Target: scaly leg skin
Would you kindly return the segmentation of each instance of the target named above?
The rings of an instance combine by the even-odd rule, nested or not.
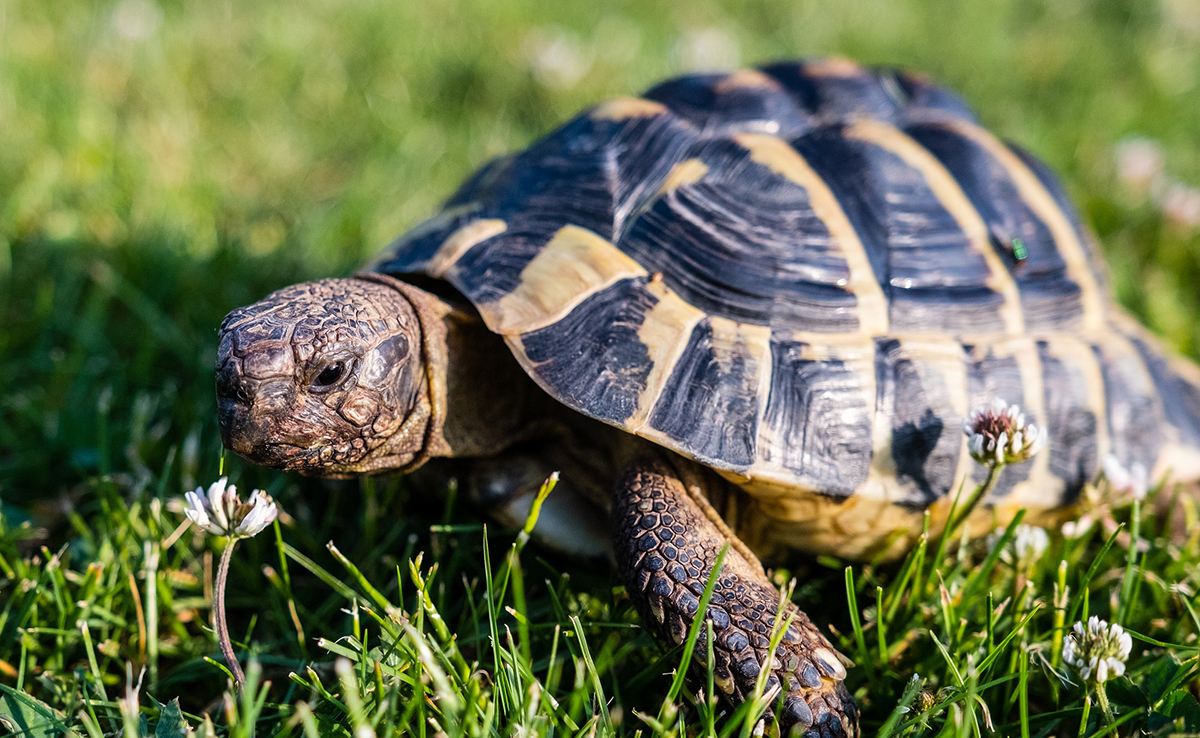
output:
[[[772,707],[782,702],[779,711],[782,732],[824,738],[858,736],[857,707],[842,682],[847,673],[833,647],[804,613],[788,601],[781,616],[792,619],[772,659],[767,653],[780,597],[755,556],[733,535],[704,497],[689,473],[684,478],[664,460],[647,458],[632,464],[616,485],[613,516],[615,551],[619,568],[644,620],[670,643],[682,644],[695,617],[713,564],[723,545],[730,545],[706,615],[713,623],[714,682],[730,703],[737,704],[750,698],[763,665],[771,668],[766,692],[779,691]],[[702,629],[693,662],[699,673],[705,673],[706,631]]]

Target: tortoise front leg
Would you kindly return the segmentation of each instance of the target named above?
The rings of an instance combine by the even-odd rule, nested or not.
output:
[[[664,460],[647,458],[633,463],[616,483],[613,516],[615,551],[619,569],[644,620],[670,643],[682,644],[696,615],[710,571],[723,545],[731,544],[706,614],[713,624],[714,683],[734,705],[750,698],[763,665],[771,669],[766,692],[782,691],[781,728],[795,727],[806,736],[857,736],[857,708],[842,681],[847,674],[835,650],[805,614],[788,601],[781,616],[792,619],[773,658],[767,653],[780,597],[755,556],[734,536],[705,498],[700,485],[708,483],[700,474],[682,476]],[[706,630],[702,629],[693,663],[699,673],[705,673]]]

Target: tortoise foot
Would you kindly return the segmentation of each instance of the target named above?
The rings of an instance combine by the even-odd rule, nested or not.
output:
[[[762,669],[769,669],[765,691],[779,719],[782,732],[823,738],[858,736],[857,707],[843,684],[847,672],[838,653],[805,614],[789,601],[780,609],[780,593],[767,578],[757,558],[732,535],[695,485],[686,485],[668,464],[657,459],[636,462],[618,483],[614,504],[615,552],[620,570],[646,623],[670,644],[683,644],[696,615],[712,567],[722,547],[730,546],[705,615],[713,625],[714,683],[728,703],[737,705],[753,696]],[[697,674],[707,676],[707,632],[702,630],[692,663]],[[773,655],[768,649],[778,614],[789,622]]]

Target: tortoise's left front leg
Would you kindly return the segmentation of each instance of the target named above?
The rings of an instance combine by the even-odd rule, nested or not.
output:
[[[682,644],[696,616],[709,574],[723,545],[730,545],[705,616],[713,622],[714,681],[726,698],[736,704],[750,698],[761,670],[768,669],[767,692],[777,692],[783,729],[795,726],[805,737],[857,736],[857,706],[842,683],[847,674],[835,650],[804,613],[788,601],[780,614],[791,620],[775,653],[768,652],[781,596],[765,574],[758,560],[732,533],[708,503],[700,487],[709,479],[682,460],[672,463],[661,457],[648,457],[632,463],[615,487],[613,518],[615,550],[619,568],[645,621],[670,643]],[[706,629],[702,629],[693,664],[701,675],[706,674]]]

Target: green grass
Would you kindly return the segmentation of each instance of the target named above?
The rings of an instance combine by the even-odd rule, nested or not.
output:
[[[226,696],[208,609],[217,543],[179,528],[178,495],[216,478],[220,459],[211,392],[215,329],[224,313],[286,283],[347,272],[426,215],[483,159],[524,145],[591,101],[639,90],[699,59],[761,60],[826,52],[921,68],[963,93],[993,130],[1027,145],[1057,169],[1104,244],[1119,298],[1182,352],[1200,354],[1200,235],[1175,225],[1113,177],[1113,147],[1124,135],[1147,135],[1162,143],[1169,177],[1200,185],[1200,23],[1189,0],[1084,0],[939,3],[889,0],[648,3],[419,2],[84,2],[13,0],[0,7],[0,600],[0,684],[52,706],[79,734],[112,734],[142,719],[169,735],[176,697],[190,726],[232,735],[352,732],[365,720],[423,736],[664,732],[678,718],[690,733],[739,734],[751,725],[693,705],[694,683],[665,706],[682,653],[660,649],[646,634],[609,573],[529,547],[506,569],[514,534],[491,529],[486,556],[482,523],[464,504],[416,499],[400,480],[330,483],[285,476],[226,459],[237,484],[270,490],[289,514],[276,532],[238,545],[229,592],[234,637],[257,657],[270,688],[237,701]],[[1116,732],[1197,730],[1195,582],[1200,546],[1165,535],[1166,522],[1148,513],[1142,532],[1155,545],[1128,577],[1128,538],[1052,539],[1051,551],[1025,577],[970,546],[944,559],[919,550],[909,565],[864,566],[798,557],[777,572],[859,666],[850,673],[868,733],[906,734],[1075,735],[1083,694],[1054,675],[1058,561],[1066,561],[1066,625],[1084,611],[1119,620],[1146,638],[1135,643],[1130,675],[1109,686],[1122,723]],[[142,713],[121,707],[131,673]],[[0,710],[29,705],[6,690]]]
[[[240,697],[228,690],[209,624],[215,540],[180,527],[179,505],[105,480],[88,488],[104,512],[90,520],[71,512],[72,539],[56,552],[36,544],[37,530],[6,519],[0,561],[9,594],[0,613],[0,666],[6,674],[0,721],[24,714],[28,735],[101,735],[144,720],[150,727],[181,720],[232,735],[365,735],[364,725],[378,735],[506,736],[515,734],[750,735],[758,716],[746,708],[731,713],[677,677],[686,666],[687,649],[660,650],[607,574],[558,565],[525,548],[528,536],[491,533],[466,511],[422,509],[399,482],[357,490],[341,483],[315,506],[294,501],[285,520],[235,551],[231,598],[235,645],[251,661],[249,685]],[[1116,722],[1092,710],[1089,735],[1200,730],[1200,705],[1191,691],[1200,677],[1199,619],[1200,543],[1195,504],[1173,505],[1164,490],[1134,523],[1149,552],[1132,554],[1128,508],[1095,510],[1096,524],[1083,538],[1054,537],[1048,550],[1032,563],[1013,563],[1003,554],[1020,521],[1013,521],[993,546],[926,537],[901,565],[851,567],[828,560],[774,573],[778,581],[800,580],[794,597],[812,612],[831,613],[835,645],[858,663],[847,682],[863,707],[866,735],[1074,735],[1086,693],[1059,660],[1064,629],[1091,613],[1124,623],[1136,640],[1127,675],[1107,684]],[[381,510],[415,511],[381,530]],[[1187,519],[1174,521],[1153,511],[1171,508]],[[346,549],[320,541],[341,536]],[[366,504],[346,505],[349,493]],[[331,510],[354,511],[335,520]]]

